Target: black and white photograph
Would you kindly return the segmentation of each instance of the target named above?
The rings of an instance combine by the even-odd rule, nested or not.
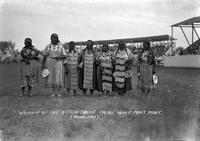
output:
[[[200,0],[195,0],[0,0],[0,141],[200,141]]]

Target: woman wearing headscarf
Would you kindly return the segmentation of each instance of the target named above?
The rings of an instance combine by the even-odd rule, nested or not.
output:
[[[28,95],[31,96],[32,96],[31,91],[32,87],[36,85],[38,82],[38,67],[39,61],[38,63],[39,58],[38,57],[39,51],[32,45],[32,41],[31,38],[26,38],[24,42],[24,46],[25,45],[22,49],[21,53],[20,66],[20,82],[21,92],[20,96],[24,96],[25,88],[26,86],[28,89]]]
[[[67,91],[71,93],[72,95],[76,95],[76,91],[78,88],[78,55],[79,55],[77,51],[75,49],[75,43],[74,41],[70,41],[69,44],[69,51],[66,55],[66,60],[64,61],[65,71],[65,88],[67,88]]]
[[[51,97],[56,96],[56,95],[60,97],[61,96],[60,92],[60,88],[64,86],[64,72],[63,59],[67,58],[64,55],[64,50],[63,46],[60,42],[57,34],[55,33],[54,32],[51,36],[51,43],[49,44],[45,47],[43,61],[42,65],[42,69],[44,69],[44,68],[49,70],[49,74],[46,78],[45,76],[45,82],[46,82],[45,86],[52,89],[52,92]]]
[[[112,91],[113,76],[111,75],[113,74],[112,69],[113,71],[112,58],[113,58],[111,53],[109,52],[109,48],[107,44],[103,44],[102,48],[102,52],[101,53],[97,58],[98,70],[97,68],[98,75],[97,73],[98,86],[98,90],[101,91],[106,94],[110,94],[108,93]]]
[[[92,95],[94,90],[95,90],[97,86],[95,85],[97,84],[96,81],[97,77],[96,79],[96,56],[93,50],[93,42],[90,40],[89,39],[86,43],[87,45],[85,49],[84,49],[80,55],[78,60],[79,66],[79,88],[83,90],[83,94],[86,95],[86,90],[89,90],[91,95]]]
[[[118,47],[115,53],[114,60],[114,65],[115,63],[114,70],[114,74],[113,72],[114,80],[114,88],[116,92],[120,95],[124,95],[126,92],[127,91],[132,89],[131,78],[132,77],[126,77],[126,73],[131,71],[132,58],[132,54],[131,53],[126,47],[125,43],[121,41],[118,45]]]
[[[143,42],[143,48],[141,53],[139,54],[138,59],[137,71],[138,77],[138,89],[139,89],[147,96],[148,96],[150,92],[153,87],[153,74],[155,74],[155,58],[153,53],[151,49],[150,48],[150,42]]]

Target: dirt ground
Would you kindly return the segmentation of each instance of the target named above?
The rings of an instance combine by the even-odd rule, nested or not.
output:
[[[59,98],[57,97],[49,98],[49,90],[39,87],[33,89],[34,97],[19,97],[18,76],[18,64],[0,64],[0,128],[3,132],[4,139],[8,141],[79,141],[161,141],[176,140],[199,141],[200,136],[199,135],[200,131],[199,127],[200,121],[200,69],[157,68],[157,74],[159,78],[159,82],[155,90],[151,92],[151,96],[150,99],[146,99],[141,93],[136,94],[136,90],[134,89],[124,96],[119,96],[115,94],[112,96],[104,96],[100,93],[96,92],[93,96],[82,96],[81,93],[77,96],[71,96],[65,93],[63,97]],[[135,87],[135,82],[133,76],[133,87]],[[87,113],[82,113],[84,109]],[[118,113],[123,110],[123,113]]]

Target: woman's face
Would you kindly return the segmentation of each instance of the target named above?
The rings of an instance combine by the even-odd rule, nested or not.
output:
[[[144,44],[143,42],[143,48],[144,50],[148,50],[149,48],[149,44],[145,42]]]
[[[51,43],[55,45],[58,43],[58,38],[53,36],[51,38]]]
[[[93,46],[93,43],[91,41],[87,41],[87,48],[88,50],[92,50]]]
[[[70,45],[69,43],[69,48],[70,52],[72,50],[74,50],[75,46],[76,45],[72,43]]]
[[[32,45],[31,44],[29,41],[24,41],[24,45],[27,47]]]
[[[119,50],[125,50],[125,44],[123,43],[119,43]]]
[[[102,48],[102,52],[107,52],[108,51],[108,47],[107,46],[103,46]]]

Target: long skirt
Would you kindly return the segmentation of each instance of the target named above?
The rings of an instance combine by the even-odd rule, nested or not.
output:
[[[137,66],[132,66],[132,71],[133,75],[131,79],[132,81],[132,88],[134,91],[137,90],[138,77],[137,76]]]
[[[84,79],[83,88],[86,89],[93,89],[93,64],[90,65],[86,64],[85,63],[84,72]]]
[[[98,83],[97,83],[98,85],[97,90],[103,92],[104,90],[111,91],[112,91],[112,90],[113,84],[112,86],[113,80],[112,75],[112,71],[110,68],[109,73],[109,74],[105,72],[109,69],[105,69],[107,70],[105,71],[100,70],[99,66],[97,69],[97,75],[98,73],[97,77]]]
[[[20,87],[33,86],[37,86],[39,82],[39,62],[35,60],[30,60],[30,64],[26,64],[25,62],[20,62],[20,72],[19,79],[20,77],[19,83]]]
[[[141,63],[143,64],[140,64],[140,78],[138,80],[137,88],[143,91],[146,90],[151,90],[153,88],[152,71],[153,67],[152,66],[145,63]]]
[[[69,67],[69,71],[65,76],[65,88],[67,88],[74,89],[74,90],[78,89],[78,70],[77,65],[75,65],[69,64],[68,67]]]
[[[63,87],[64,83],[64,72],[63,68],[64,70],[63,62],[60,60],[58,60],[47,58],[46,63],[46,67],[49,71],[49,75],[46,77],[45,82],[45,86],[50,88],[54,88]]]

